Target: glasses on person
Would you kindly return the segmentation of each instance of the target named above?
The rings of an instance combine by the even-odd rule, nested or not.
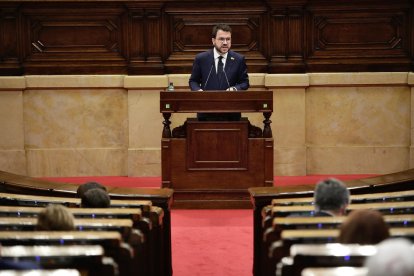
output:
[[[231,40],[231,38],[221,38],[223,37],[215,39],[219,41],[222,43],[226,42],[230,42]]]

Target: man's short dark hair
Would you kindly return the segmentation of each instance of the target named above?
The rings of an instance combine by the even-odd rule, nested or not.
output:
[[[330,178],[317,183],[314,194],[314,201],[316,210],[321,211],[335,211],[339,210],[345,206],[349,204],[350,195],[349,191],[345,185],[345,184],[338,180],[333,178]]]
[[[105,208],[110,207],[110,198],[107,192],[102,189],[98,188],[94,188],[89,190],[85,192],[81,198],[81,207],[84,208]]]
[[[83,194],[87,191],[91,189],[99,188],[100,189],[104,190],[105,192],[107,191],[106,187],[101,184],[97,182],[87,182],[85,183],[80,185],[77,190],[77,194],[78,198],[82,198]]]
[[[232,30],[231,27],[229,25],[222,23],[218,23],[220,24],[215,25],[212,30],[212,38],[216,38],[216,37],[218,30],[221,30],[225,32],[230,32],[231,34]]]

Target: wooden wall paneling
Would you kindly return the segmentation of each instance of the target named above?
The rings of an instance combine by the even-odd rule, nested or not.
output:
[[[133,4],[128,4],[129,14],[129,29],[128,36],[130,53],[129,58],[128,73],[133,75],[140,74],[144,75],[155,74],[164,74],[163,56],[164,40],[162,8],[160,3],[135,3]]]
[[[25,42],[24,61],[25,74],[83,74],[106,73],[125,73],[126,61],[122,46],[123,33],[122,28],[122,14],[126,11],[121,6],[110,4],[98,6],[86,3],[73,4],[69,3],[62,3],[44,4],[23,4],[22,15],[24,23],[23,36]]]
[[[223,2],[219,6],[213,6],[209,3],[199,2],[197,5],[185,3],[178,3],[166,5],[165,12],[168,18],[169,30],[172,34],[171,51],[167,56],[165,63],[167,73],[187,73],[191,72],[192,64],[196,54],[212,48],[211,39],[211,31],[214,24],[222,22],[228,24],[232,27],[233,33],[232,49],[245,55],[249,72],[265,72],[267,69],[267,54],[262,51],[266,48],[262,45],[262,41],[266,39],[262,23],[266,17],[266,8],[262,3],[254,2],[239,2],[236,4],[228,2]]]
[[[20,21],[19,20],[19,8],[15,5],[0,5],[0,75],[21,75],[22,71],[19,55],[20,44],[18,38]]]
[[[334,4],[312,4],[307,7],[308,16],[307,33],[307,71],[316,72],[345,71],[412,71],[412,58],[410,54],[410,34],[413,28],[410,17],[413,5],[406,1],[386,2],[381,3],[368,1],[363,1],[360,3],[351,5],[346,2],[338,2]]]
[[[411,12],[410,16],[409,17],[409,23],[408,21],[410,39],[410,51],[409,55],[411,58],[411,71],[414,71],[414,1],[412,1],[412,4],[410,8]]]
[[[127,34],[128,39],[129,53],[129,70],[131,74],[132,68],[137,67],[145,62],[145,44],[141,42],[145,41],[144,28],[144,23],[143,25],[144,17],[144,13],[143,9],[138,9],[130,7],[128,13],[128,19],[129,26]]]
[[[414,67],[414,29],[413,25],[414,4],[412,0],[377,1],[371,0],[288,0],[255,0],[224,0],[217,6],[206,0],[195,1],[183,0],[98,1],[94,0],[80,1],[61,0],[35,1],[0,0],[0,75],[47,74],[145,74],[190,73],[193,60],[196,54],[212,47],[210,34],[212,26],[218,22],[225,22],[233,27],[233,49],[245,55],[250,73],[348,72],[373,71],[412,71]]]
[[[289,2],[269,1],[270,7],[270,23],[271,27],[269,31],[269,38],[271,41],[270,54],[269,73],[300,73],[305,71],[304,54],[303,56],[304,48],[304,1],[296,1],[293,3]]]

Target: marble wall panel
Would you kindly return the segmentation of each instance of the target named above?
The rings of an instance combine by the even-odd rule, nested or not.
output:
[[[29,76],[16,78],[0,77],[0,170],[36,176],[73,176],[108,175],[157,176],[161,174],[160,148],[163,116],[159,111],[159,91],[164,89],[169,81],[173,81],[178,89],[187,88],[188,74],[157,76]],[[413,147],[414,97],[414,80],[413,73],[401,73],[271,74],[255,74],[251,76],[252,89],[268,88],[274,92],[274,111],[271,118],[274,140],[274,174],[281,175],[383,173],[394,172],[413,167],[414,161]],[[187,117],[195,117],[195,114],[173,114],[171,128],[181,125]],[[263,115],[246,113],[252,123],[262,128]]]
[[[0,150],[12,149],[14,150],[18,149],[23,151],[24,145],[24,135],[23,116],[22,91],[0,91],[0,124],[1,128],[0,135]]]
[[[24,108],[25,142],[27,148],[86,148],[101,147],[126,148],[128,144],[128,122],[127,97],[125,91],[118,89],[63,89],[61,90],[55,89],[49,90],[27,90],[24,95]]]
[[[410,89],[407,87],[394,86],[378,87],[310,87],[306,94],[306,138],[308,145],[343,146],[343,145],[358,146],[403,146],[408,147],[410,144],[410,123],[411,102]]]
[[[44,176],[53,177],[92,176],[123,176],[127,175],[127,149],[111,148],[59,148],[57,149],[29,149],[26,151],[27,157],[27,167],[28,175],[35,177],[40,177]]]
[[[27,171],[32,176],[108,175],[125,175],[127,166],[128,126],[127,93],[122,89],[109,88],[105,89],[33,89],[25,91],[23,100],[24,106],[25,146],[27,153]]]

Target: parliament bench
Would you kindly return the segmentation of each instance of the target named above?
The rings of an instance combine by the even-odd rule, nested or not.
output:
[[[273,220],[272,226],[266,228],[264,232],[263,241],[268,241],[270,236],[280,238],[280,234],[283,230],[296,229],[338,229],[340,226],[347,218],[346,216],[338,216],[334,217],[275,217]],[[397,214],[395,215],[384,215],[383,218],[389,227],[414,227],[414,214]]]
[[[172,275],[171,237],[171,214],[170,212],[172,201],[173,190],[166,188],[157,189],[137,188],[107,187],[111,200],[111,206],[125,207],[132,206],[128,201],[138,201],[136,200],[150,201],[152,204],[149,215],[145,215],[147,210],[143,209],[145,218],[146,216],[152,223],[153,229],[152,233],[161,233],[161,238],[158,238],[153,234],[149,240],[157,240],[157,246],[151,246],[153,252],[151,254],[157,257],[161,256],[161,263],[157,260],[156,271],[157,275],[164,275],[168,276]],[[0,171],[0,192],[27,195],[52,197],[57,198],[61,197],[76,198],[77,196],[76,192],[78,185],[70,183],[62,183],[43,180],[2,171]],[[162,215],[157,217],[157,213]]]
[[[52,245],[56,246],[65,245],[99,245],[103,247],[105,256],[110,257],[118,264],[120,275],[146,275],[140,272],[138,265],[134,260],[134,251],[132,247],[123,241],[120,233],[113,231],[0,231],[0,243],[3,246],[16,246],[20,245],[27,246],[47,246]]]
[[[343,266],[345,267],[325,268],[326,267],[318,268],[306,268],[302,271],[301,276],[345,276],[343,275],[350,276],[364,276],[368,275],[368,271],[366,268],[362,267],[349,267]]]
[[[79,271],[75,269],[45,269],[21,270],[13,270],[10,269],[6,270],[1,270],[0,272],[0,276],[89,276],[87,275],[81,275]]]
[[[291,217],[312,217],[315,212],[314,205],[269,205],[262,208],[262,215],[261,232],[264,236],[274,224],[274,218]],[[384,215],[397,214],[414,214],[414,201],[398,201],[396,202],[386,202],[362,203],[350,204],[347,208],[348,213],[354,210],[365,209],[372,209],[376,210],[380,212]],[[406,226],[411,220],[407,219],[405,222]],[[337,219],[330,219],[333,220],[343,220],[339,218]],[[323,220],[321,217],[321,223]]]
[[[153,271],[149,274],[154,275],[158,274],[163,267],[155,264],[155,259],[166,249],[163,232],[163,220],[164,212],[162,208],[156,206],[152,206],[152,202],[148,200],[115,199],[114,199],[111,199],[111,208],[138,208],[142,210],[142,216],[141,220],[135,222],[134,226],[140,228],[146,235],[146,243],[147,245],[145,251],[148,252],[150,266]],[[79,198],[57,197],[48,196],[30,195],[7,193],[0,193],[0,205],[15,206],[46,206],[49,204],[61,204],[70,207],[80,207],[81,201]],[[140,227],[136,225],[140,223]]]
[[[141,210],[134,208],[72,208],[68,208],[68,211],[76,218],[92,219],[105,218],[109,218],[128,219],[132,221],[133,227],[140,230],[145,232],[152,227],[148,220],[143,219]],[[38,207],[4,206],[0,206],[0,217],[37,217],[39,213],[43,211],[45,207]]]
[[[372,193],[366,194],[350,195],[350,199],[351,203],[366,203],[385,202],[406,201],[410,201],[414,200],[414,190],[410,190],[406,191],[387,192],[379,193]],[[278,205],[282,206],[301,205],[310,205],[314,204],[314,197],[292,197],[290,198],[284,198],[272,199],[271,204],[276,206]]]
[[[367,258],[376,254],[377,250],[377,245],[371,245],[346,244],[336,243],[330,243],[328,244],[295,244],[291,246],[289,257],[284,257],[277,267],[277,274],[285,276],[292,276],[304,274],[303,271],[307,268],[322,268],[320,269],[343,267],[363,267]],[[342,275],[348,275],[344,269],[342,269]],[[414,250],[414,246],[412,246],[412,250]]]
[[[346,217],[312,217],[314,210],[314,206],[310,205],[268,205],[263,208],[262,213],[263,218],[262,225],[262,238],[260,242],[261,257],[258,261],[260,262],[261,270],[265,273],[272,273],[274,266],[282,257],[286,256],[286,242],[280,243],[283,238],[283,234],[290,233],[286,231],[292,230],[333,229],[337,230]],[[347,210],[350,212],[354,210],[365,209],[374,209],[384,213],[384,219],[391,228],[408,228],[413,226],[414,213],[413,215],[414,201],[393,201],[391,202],[357,203],[348,205]],[[328,238],[319,241],[316,236],[313,242],[332,242],[336,240]]]
[[[269,247],[267,265],[265,266],[263,275],[273,275],[278,264],[284,257],[288,257],[292,246],[302,244],[318,244],[322,245],[330,243],[335,243],[339,234],[339,229],[293,229],[291,230],[285,230],[281,232],[281,239],[273,242]],[[414,241],[414,228],[396,227],[394,228],[390,228],[390,237],[402,237]]]
[[[286,186],[279,186],[277,181],[273,187],[252,187],[248,189],[253,207],[253,228],[254,234],[253,272],[254,276],[262,276],[261,262],[263,258],[263,252],[262,243],[264,227],[263,226],[263,208],[272,209],[265,206],[272,206],[272,200],[277,199],[287,199],[294,198],[294,200],[301,198],[313,198],[316,183],[312,184],[302,184]],[[413,169],[362,179],[343,181],[350,191],[351,197],[355,195],[367,195],[381,193],[385,193],[405,191],[410,191],[414,190],[414,169]],[[271,225],[272,221],[271,219],[267,222]]]
[[[288,257],[282,258],[281,262],[277,264],[276,273],[282,276],[300,276],[303,270],[308,267],[316,268],[317,267],[329,268],[342,267],[361,267],[364,265],[366,258],[375,254],[377,250],[375,245],[363,245],[351,244],[329,243],[327,244],[295,244],[290,247],[290,253]]]
[[[81,207],[81,198],[62,197],[46,196],[17,194],[9,193],[0,193],[0,206],[21,206],[44,207],[50,204],[61,204],[68,207]],[[150,212],[152,206],[152,202],[149,200],[136,200],[124,199],[126,200],[118,199],[111,199],[110,208],[138,208],[142,209],[143,213]]]
[[[376,210],[380,212],[384,215],[389,214],[407,214],[414,213],[414,201],[403,201],[399,202],[385,202],[377,203],[379,202],[371,203],[360,203],[354,204],[352,203],[347,206],[347,211],[348,213],[354,210],[369,209]],[[270,210],[272,217],[284,217],[292,215],[305,215],[312,216],[315,212],[314,206],[308,205],[298,206],[273,206]]]
[[[158,229],[153,229],[149,219],[142,217],[142,210],[135,208],[67,208],[75,216],[75,221],[83,221],[84,225],[88,219],[90,224],[84,226],[90,229],[101,230],[103,226],[103,221],[93,223],[92,220],[107,219],[128,219],[132,221],[132,230],[128,231],[129,229],[124,227],[122,230],[129,234],[126,240],[134,249],[135,254],[134,257],[135,262],[145,271],[145,275],[158,275],[163,267],[160,264],[163,260],[161,240],[156,240],[163,238]],[[0,217],[9,218],[17,217],[30,218],[36,218],[39,213],[44,209],[44,207],[10,206],[0,206]],[[150,232],[155,230],[158,231],[156,234]],[[114,228],[114,220],[111,227]],[[116,230],[121,232],[121,229]],[[95,226],[100,225],[100,227]]]
[[[2,246],[1,253],[1,261],[9,264],[13,264],[17,267],[23,262],[29,264],[38,265],[42,270],[47,269],[75,269],[83,275],[93,276],[94,275],[117,275],[118,271],[118,267],[111,258],[104,256],[104,249],[99,245],[45,245],[41,246],[35,245],[18,245],[14,246]],[[20,269],[27,269],[24,267],[20,267]],[[61,274],[63,271],[59,271]]]
[[[87,218],[75,218],[74,222],[76,230],[83,231],[115,231],[120,233],[124,241],[141,241],[142,244],[145,238],[143,234],[137,229],[133,229],[133,223],[131,219],[103,218],[97,218],[93,219]],[[2,217],[0,221],[0,231],[35,231],[37,224],[37,218],[33,217]]]

